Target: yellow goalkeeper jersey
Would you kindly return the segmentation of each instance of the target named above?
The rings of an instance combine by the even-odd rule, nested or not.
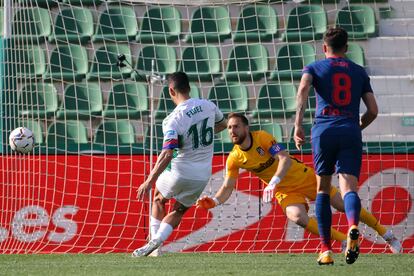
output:
[[[227,159],[226,166],[226,175],[231,178],[237,178],[239,174],[239,169],[245,169],[253,173],[267,184],[275,174],[279,162],[278,159],[273,157],[275,145],[278,146],[275,138],[270,134],[265,131],[252,131],[250,133],[252,140],[252,146],[247,150],[243,150],[237,145],[234,146]],[[309,173],[313,173],[313,170],[295,158],[291,156],[292,164],[285,176],[277,187],[288,186],[292,188],[302,185]]]

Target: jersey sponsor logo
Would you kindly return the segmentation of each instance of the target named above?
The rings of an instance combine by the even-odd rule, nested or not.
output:
[[[338,109],[331,106],[326,106],[328,107],[323,108],[322,113],[322,115],[329,116],[343,116],[351,118],[353,117],[353,113],[349,111],[343,110]]]
[[[276,160],[272,157],[270,158],[264,163],[260,163],[258,167],[253,169],[252,171],[255,173],[259,173],[271,166],[274,162]]]
[[[264,149],[259,146],[259,147],[256,148],[256,151],[262,156],[266,155],[265,154],[265,153]]]

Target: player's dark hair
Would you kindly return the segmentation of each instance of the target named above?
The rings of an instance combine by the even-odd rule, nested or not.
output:
[[[239,118],[243,123],[243,124],[248,126],[249,125],[249,121],[248,121],[247,117],[242,114],[238,113],[233,113],[233,112],[228,114],[228,118],[226,119],[230,120],[232,118]]]
[[[346,30],[342,28],[338,27],[334,28],[329,28],[324,35],[324,41],[328,47],[329,46],[334,52],[342,51],[347,44],[348,40],[348,34]]]
[[[190,92],[190,88],[189,81],[187,74],[183,72],[175,72],[171,74],[170,74],[167,76],[168,84],[173,87],[174,90],[179,93],[186,94]]]

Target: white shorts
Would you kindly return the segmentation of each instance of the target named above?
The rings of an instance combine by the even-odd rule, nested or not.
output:
[[[164,171],[159,177],[156,183],[156,187],[163,197],[167,199],[175,198],[179,202],[183,205],[187,207],[191,207],[197,200],[203,191],[207,184],[208,184],[209,180],[197,180],[185,179],[174,175],[169,171]]]

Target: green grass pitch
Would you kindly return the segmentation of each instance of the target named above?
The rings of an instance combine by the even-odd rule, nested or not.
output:
[[[414,275],[414,255],[410,254],[399,255],[381,254],[362,254],[354,265],[347,265],[342,254],[335,254],[335,266],[319,266],[316,262],[317,254],[187,254],[177,254],[166,254],[157,258],[133,258],[128,254],[80,254],[0,255],[0,275],[181,275],[265,275],[305,275],[309,276],[320,275],[346,275],[350,276],[359,275]]]

